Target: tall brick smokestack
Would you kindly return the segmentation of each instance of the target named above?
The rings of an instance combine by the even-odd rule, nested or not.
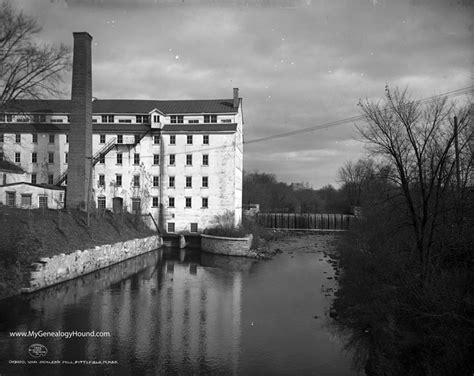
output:
[[[92,36],[86,32],[74,32],[73,68],[72,83],[71,108],[69,139],[69,152],[67,185],[66,206],[71,209],[81,208],[84,209],[88,200],[90,171],[92,152],[92,79],[91,46]]]

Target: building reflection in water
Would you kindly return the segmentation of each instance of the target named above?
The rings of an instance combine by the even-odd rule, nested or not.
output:
[[[242,277],[252,268],[253,260],[208,255],[182,250],[166,249],[150,253],[75,280],[15,300],[9,315],[3,320],[0,337],[0,351],[14,355],[19,359],[23,359],[25,350],[32,342],[44,343],[49,349],[48,359],[75,360],[79,359],[98,360],[117,360],[120,365],[110,369],[117,374],[154,374],[176,373],[183,374],[219,371],[224,374],[238,374],[241,341]],[[111,338],[99,338],[89,337],[70,339],[45,338],[40,341],[27,338],[10,339],[5,334],[14,330],[73,331],[110,331]],[[61,374],[66,370],[62,365],[47,371],[50,375]],[[84,368],[83,374],[94,374],[98,369]]]

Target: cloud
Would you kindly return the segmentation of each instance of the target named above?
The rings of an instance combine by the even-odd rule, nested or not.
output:
[[[145,0],[137,1],[138,6],[132,7],[123,2],[115,6],[109,1],[102,7],[83,1],[81,6],[64,7],[62,2],[18,0],[24,9],[38,15],[44,29],[40,36],[44,41],[72,44],[72,31],[88,30],[93,36],[93,75],[94,95],[100,98],[151,98],[162,99],[231,98],[233,87],[239,87],[244,101],[245,139],[249,140],[309,127],[359,115],[356,105],[360,98],[382,97],[385,84],[408,86],[414,97],[423,98],[472,84],[472,24],[467,9],[449,1],[377,1],[355,0],[300,2],[292,9],[275,6],[258,7],[194,5],[190,6],[166,6]],[[273,172],[283,181],[308,181],[316,187],[335,182],[337,170],[348,158],[356,159],[365,154],[363,145],[356,141],[348,142],[356,136],[353,122],[326,129],[245,146],[245,168]]]

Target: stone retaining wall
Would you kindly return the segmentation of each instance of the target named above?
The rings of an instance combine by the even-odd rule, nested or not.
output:
[[[253,238],[252,234],[248,235],[247,237],[241,238],[221,237],[202,234],[201,237],[201,248],[202,250],[210,253],[234,256],[240,256],[249,257],[249,251],[251,247]]]
[[[31,265],[32,270],[30,274],[29,286],[20,290],[24,293],[28,293],[66,281],[95,271],[150,251],[160,247],[162,241],[159,235],[149,237],[129,240],[112,244],[108,244],[85,250],[80,250],[67,254],[61,254],[46,258],[42,258]]]

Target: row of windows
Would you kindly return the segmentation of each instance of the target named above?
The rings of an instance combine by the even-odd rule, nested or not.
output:
[[[106,134],[99,134],[99,140],[100,144],[106,144]],[[202,144],[209,145],[209,135],[202,135]],[[170,145],[176,145],[176,135],[171,135],[169,140]],[[192,146],[194,138],[193,135],[187,135],[187,144]],[[38,133],[32,133],[32,143],[38,143]],[[49,134],[49,144],[55,144],[55,134]],[[15,142],[19,144],[21,143],[21,134],[16,132],[15,137]],[[154,144],[160,144],[160,135],[154,135],[153,140]],[[123,144],[123,135],[117,135],[117,144]],[[135,143],[139,143],[141,139],[142,135],[135,135]],[[4,142],[4,134],[0,132],[0,142]],[[70,142],[69,141],[69,135],[66,135],[66,143]]]
[[[193,162],[193,154],[186,154],[186,166],[192,166]],[[205,153],[202,157],[202,166],[209,166],[209,155]],[[133,164],[136,165],[140,164],[140,153],[134,153]],[[176,165],[176,158],[175,154],[169,154],[169,165]],[[31,155],[31,163],[38,163],[38,153],[34,151]],[[121,165],[123,162],[123,153],[117,153],[116,158],[116,163]],[[160,157],[159,154],[153,154],[153,165],[159,165],[160,161]],[[53,164],[55,159],[54,156],[55,152],[48,152],[48,163]],[[16,152],[14,157],[15,163],[21,163],[21,152]],[[105,164],[105,155],[99,155],[99,164]],[[68,164],[68,157],[69,153],[65,151],[65,163]]]
[[[132,198],[132,212],[140,212],[141,206],[141,198]],[[97,199],[97,207],[100,209],[106,209],[106,196],[99,196]],[[201,208],[206,209],[209,207],[209,201],[207,197],[201,197]],[[152,196],[152,207],[157,208],[159,207],[159,197],[155,196]],[[175,208],[175,197],[168,197],[168,208]],[[192,197],[185,197],[185,208],[192,208]]]
[[[173,222],[168,222],[167,227],[167,232],[170,233],[174,233],[175,231],[175,223]],[[198,231],[198,223],[190,223],[190,232],[193,233],[197,233]]]
[[[54,184],[54,174],[49,174],[48,177],[47,184],[51,184],[50,185]],[[37,184],[37,175],[38,174],[34,173],[32,174],[31,175],[31,183],[33,184]]]
[[[191,208],[193,207],[192,203],[194,198],[190,197],[185,197],[184,208]],[[205,208],[205,209],[209,208],[209,201],[208,197],[201,197],[201,208]],[[175,208],[175,197],[168,197],[168,207],[171,208]],[[153,197],[156,198],[156,203],[157,203],[156,207],[158,207],[158,197]]]
[[[6,195],[6,204],[13,207],[16,206],[16,193],[14,192],[7,192]],[[21,206],[31,206],[32,204],[32,195],[30,194],[21,194]],[[38,196],[38,204],[40,208],[48,208],[48,196]],[[60,194],[60,201],[62,201],[62,194]]]
[[[186,166],[193,166],[193,154],[186,154]],[[209,166],[209,154],[202,154],[202,166]],[[139,153],[134,153],[133,158],[133,165],[139,165],[141,160]],[[169,165],[174,166],[176,163],[176,154],[170,154],[168,159]],[[116,164],[123,165],[123,153],[116,153]],[[153,165],[160,165],[160,154],[153,154]],[[99,158],[99,163],[104,164],[105,162],[105,155],[101,155]]]
[[[33,114],[32,116],[28,115],[15,115],[15,122],[20,123],[27,123],[31,122],[40,123],[45,123],[47,119],[45,114]],[[135,115],[135,123],[146,124],[150,124],[150,115]],[[115,115],[105,115],[99,115],[102,123],[115,123],[116,118]],[[170,120],[171,124],[180,124],[184,123],[184,115],[171,115]],[[218,115],[203,115],[203,123],[217,123],[218,119]],[[0,122],[14,122],[13,114],[0,114]],[[117,118],[118,123],[132,123],[132,119],[128,118]],[[50,123],[63,123],[65,119],[61,118],[50,119]],[[153,115],[153,120],[156,124],[160,122],[160,115]],[[190,124],[195,124],[201,121],[198,119],[191,119],[187,121]],[[233,119],[225,118],[220,120],[223,122],[232,122]],[[67,115],[66,123],[70,123],[70,115]],[[95,123],[99,122],[96,117],[91,120]]]
[[[209,188],[209,180],[208,176],[201,176],[201,188]],[[115,179],[115,186],[120,187],[122,186],[122,174],[116,174]],[[185,176],[185,188],[192,188],[192,182],[193,180],[191,176]],[[98,186],[105,186],[105,174],[98,174]],[[133,187],[140,187],[140,175],[133,175]],[[153,187],[159,187],[160,183],[160,178],[156,175],[152,177],[152,181]],[[168,179],[168,188],[175,188],[175,177],[171,175]]]
[[[16,133],[15,136],[15,143],[21,144],[21,133]],[[32,143],[38,143],[38,135],[37,133],[33,133],[31,134],[32,138]],[[55,142],[55,134],[49,134],[49,144],[54,144]],[[5,140],[4,134],[2,133],[0,133],[0,142],[4,142]],[[66,137],[66,143],[69,141],[68,136],[67,134]]]

